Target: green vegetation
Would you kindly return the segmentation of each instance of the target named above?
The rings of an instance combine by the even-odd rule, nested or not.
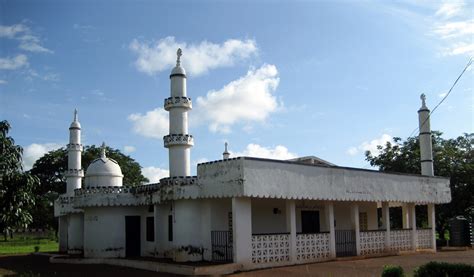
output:
[[[401,277],[405,276],[404,273],[403,269],[401,266],[389,265],[385,265],[383,269],[381,277]]]
[[[414,273],[414,277],[470,277],[474,276],[474,266],[469,265],[465,264],[456,264],[441,262],[430,262],[416,269]]]
[[[9,254],[17,254],[37,252],[53,252],[58,251],[58,243],[55,238],[51,235],[44,237],[35,236],[29,235],[13,235],[15,236],[7,241],[0,241],[0,255]]]

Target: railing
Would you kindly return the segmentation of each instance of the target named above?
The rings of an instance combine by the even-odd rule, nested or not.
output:
[[[211,231],[212,261],[223,262],[231,262],[233,259],[233,248],[232,235],[230,231]]]
[[[360,247],[361,255],[367,255],[383,253],[385,249],[385,239],[386,231],[384,230],[374,230],[372,231],[361,231],[360,234]]]
[[[190,146],[194,145],[194,143],[193,136],[188,134],[171,134],[163,137],[164,143],[164,147],[168,148],[169,147],[175,145],[186,145]]]
[[[275,263],[284,262],[289,262],[290,260],[289,246],[290,236],[289,234],[260,234],[258,235],[252,235],[252,262],[255,264]]]
[[[192,103],[191,98],[185,97],[170,97],[166,99],[165,98],[164,105],[165,110],[169,111],[172,107],[180,107],[190,109],[192,108]]]
[[[417,229],[417,248],[422,249],[429,249],[433,248],[432,241],[433,243],[433,239],[432,238],[433,232],[431,228],[427,229]]]
[[[86,195],[100,193],[108,194],[129,193],[134,193],[136,189],[135,187],[112,186],[107,186],[105,187],[95,187],[76,189],[74,191],[76,196]]]
[[[330,254],[329,248],[330,234],[328,233],[315,233],[311,234],[296,234],[296,258],[298,262],[304,262],[319,261],[324,260],[329,258]]]
[[[390,233],[391,250],[400,251],[405,251],[412,250],[412,245],[411,236],[412,230],[410,229],[403,229],[401,230],[391,230]]]
[[[169,177],[160,179],[160,183],[159,184],[163,186],[178,185],[183,186],[188,185],[192,185],[196,183],[197,181],[197,176],[177,176],[175,177]]]

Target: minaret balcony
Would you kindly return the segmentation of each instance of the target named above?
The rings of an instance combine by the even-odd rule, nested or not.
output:
[[[75,151],[83,151],[83,146],[82,144],[70,143],[67,146],[67,150],[70,151],[70,150]]]
[[[67,177],[84,177],[84,170],[82,169],[69,169],[64,172],[66,178]]]
[[[164,100],[164,107],[166,111],[168,111],[173,108],[184,108],[190,110],[192,109],[192,103],[191,98],[187,97],[170,97]]]
[[[164,143],[164,147],[168,148],[169,147],[174,146],[178,146],[182,145],[187,146],[193,146],[194,144],[193,136],[192,135],[184,134],[171,134],[163,137]]]

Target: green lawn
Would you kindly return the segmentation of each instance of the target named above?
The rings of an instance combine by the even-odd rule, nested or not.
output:
[[[58,251],[58,242],[54,238],[42,237],[20,236],[16,236],[12,239],[8,239],[6,242],[2,240],[0,242],[0,254],[12,254],[29,253],[36,252],[34,247],[39,247],[38,252],[49,252]]]

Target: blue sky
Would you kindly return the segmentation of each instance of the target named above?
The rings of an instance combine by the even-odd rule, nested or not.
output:
[[[129,154],[144,167],[144,173],[154,180],[167,174],[168,155],[161,138],[167,131],[167,113],[163,111],[163,99],[169,96],[169,74],[174,64],[176,47],[183,47],[183,64],[188,74],[188,94],[193,100],[193,109],[190,113],[190,132],[196,139],[192,151],[193,169],[198,162],[220,159],[225,140],[233,154],[285,159],[300,156],[314,155],[342,166],[367,167],[363,153],[395,136],[406,138],[417,126],[417,111],[420,106],[419,94],[426,93],[428,106],[432,108],[441,100],[474,52],[474,22],[472,2],[400,1],[203,1],[0,1],[0,119],[7,119],[12,125],[11,135],[25,150],[25,168],[29,168],[34,161],[47,151],[66,145],[74,108],[78,108],[83,131],[83,143],[100,145],[102,141]],[[453,92],[432,116],[432,129],[442,131],[448,139],[473,130],[474,104],[474,71],[469,69]]]

